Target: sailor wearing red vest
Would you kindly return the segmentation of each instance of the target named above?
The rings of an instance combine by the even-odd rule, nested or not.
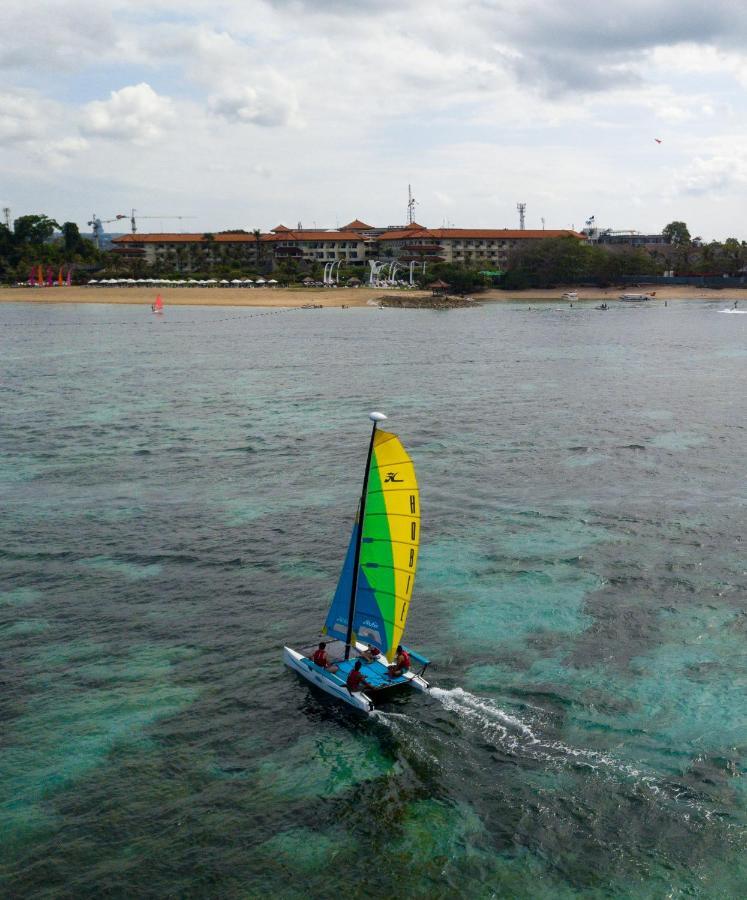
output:
[[[336,672],[339,668],[335,665],[331,664],[328,656],[326,652],[326,642],[319,642],[318,649],[313,652],[312,660],[315,664],[332,673]]]
[[[359,691],[363,689],[371,687],[369,683],[361,673],[362,662],[359,658],[355,663],[354,667],[347,676],[346,683],[347,688],[351,693]]]
[[[408,652],[400,645],[398,645],[394,663],[388,667],[388,673],[389,677],[397,677],[409,671],[410,665],[410,657]]]

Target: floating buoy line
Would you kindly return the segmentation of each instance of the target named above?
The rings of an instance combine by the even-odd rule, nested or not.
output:
[[[166,322],[167,318],[157,317],[150,317],[146,320],[140,321],[135,319],[127,321],[120,320],[116,321],[100,321],[93,319],[74,321],[15,322],[5,322],[0,324],[5,327],[17,327],[21,328],[36,327],[62,327],[81,326],[94,324],[101,326],[120,326],[142,324],[154,324],[158,322]],[[205,323],[207,321],[211,323],[276,315],[301,310],[303,307],[289,307],[242,315],[224,316],[207,320],[203,318],[177,321],[169,321],[170,326],[180,326]]]

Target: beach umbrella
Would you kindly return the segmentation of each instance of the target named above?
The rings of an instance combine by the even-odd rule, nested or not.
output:
[[[266,283],[271,284],[277,284],[278,282],[278,281],[274,279],[271,279]]]
[[[214,284],[219,283],[214,279],[209,279],[204,282],[204,283],[209,284]]]
[[[240,279],[236,278],[235,278],[231,280],[231,284],[240,284],[242,283]]]
[[[256,279],[256,284],[265,284],[266,282],[264,278],[260,277],[261,278]]]
[[[220,284],[229,284],[230,282],[226,279],[221,279],[220,282]]]
[[[243,283],[246,284],[252,284],[254,283],[252,279],[248,278],[246,279],[245,279]]]

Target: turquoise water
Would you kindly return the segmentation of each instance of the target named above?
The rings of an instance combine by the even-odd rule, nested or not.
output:
[[[0,433],[0,672],[0,894],[29,897],[321,897],[392,892],[419,897],[741,897],[747,890],[747,633],[744,450],[747,440],[747,317],[720,315],[721,303],[681,303],[665,307],[555,310],[507,304],[446,313],[365,309],[302,311],[260,316],[248,310],[171,309],[158,321],[138,307],[0,305],[2,429]],[[281,666],[282,643],[308,643],[323,620],[345,549],[361,476],[371,408],[382,408],[411,451],[423,486],[423,543],[407,641],[433,659],[431,696],[400,697],[368,720],[336,705]]]

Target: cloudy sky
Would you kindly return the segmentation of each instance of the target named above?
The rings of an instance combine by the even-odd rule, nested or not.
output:
[[[342,0],[1,0],[0,16],[0,202],[17,215],[39,211],[84,225],[93,212],[104,218],[136,208],[142,216],[193,216],[188,219],[143,219],[139,230],[212,230],[293,225],[332,227],[358,217],[372,224],[396,224],[405,220],[408,182],[418,202],[416,218],[427,226],[517,227],[516,201],[527,202],[527,227],[579,227],[593,213],[599,226],[655,231],[674,218],[687,221],[694,236],[747,238],[747,8],[737,0],[628,0],[620,4],[549,0],[380,0],[368,4]]]

